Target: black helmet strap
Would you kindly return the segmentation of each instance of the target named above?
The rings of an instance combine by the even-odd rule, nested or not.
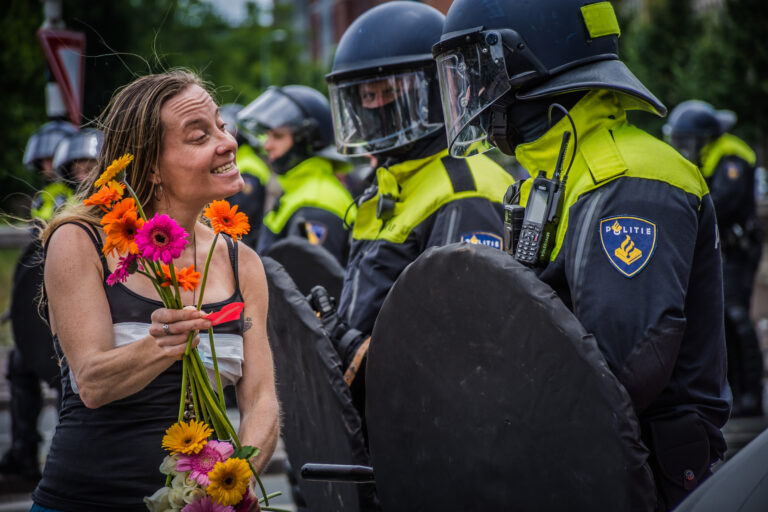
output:
[[[509,109],[515,102],[514,94],[508,93],[494,102],[491,106],[491,110],[489,130],[489,136],[492,142],[504,153],[510,155],[514,154],[515,147],[519,142],[521,135],[510,122],[508,114]],[[512,143],[509,138],[513,139]]]

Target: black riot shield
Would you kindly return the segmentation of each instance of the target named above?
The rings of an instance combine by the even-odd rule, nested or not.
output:
[[[768,510],[768,430],[764,430],[760,435],[753,440],[728,461],[712,476],[704,482],[680,504],[675,508],[675,512],[719,512],[723,511],[762,512]]]
[[[353,404],[348,386],[344,382],[338,355],[323,330],[320,321],[283,267],[269,257],[263,257],[263,262],[268,282],[269,294],[268,332],[276,370],[276,378],[282,413],[282,434],[291,466],[297,470],[309,462],[368,465],[369,459],[362,432],[361,420]],[[333,512],[378,511],[374,485],[308,481],[297,475],[300,487],[310,512]]]
[[[55,387],[59,376],[58,360],[55,354],[52,337],[49,326],[41,316],[38,308],[43,280],[43,251],[40,242],[35,240],[24,249],[14,271],[10,313],[14,342],[22,356],[25,365],[39,377],[50,385]]]
[[[550,288],[506,253],[480,245],[457,244],[428,250],[404,271],[388,295],[374,326],[367,365],[366,400],[369,445],[379,498],[385,510],[442,511],[493,510],[516,511],[592,510],[648,511],[655,507],[655,490],[646,461],[648,453],[640,441],[638,422],[626,392],[608,368],[594,340]]]
[[[333,255],[322,246],[313,244],[303,238],[295,236],[289,236],[277,242],[265,251],[264,255],[272,258],[282,265],[295,282],[299,290],[306,296],[315,285],[323,285],[330,295],[336,299],[340,297],[344,276],[344,270]]]

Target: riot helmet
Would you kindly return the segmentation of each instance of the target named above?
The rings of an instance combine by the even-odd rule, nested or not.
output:
[[[729,110],[715,110],[711,104],[698,100],[688,100],[679,104],[671,111],[668,121],[662,129],[666,141],[675,148],[687,159],[695,163],[699,163],[701,148],[727,131],[735,124],[736,116],[734,112]]]
[[[563,94],[594,89],[609,89],[618,92],[624,108],[645,110],[663,116],[667,109],[630,71],[618,58],[619,25],[610,2],[590,0],[500,0],[496,2],[477,2],[473,0],[455,0],[447,13],[442,37],[432,50],[437,63],[447,132],[451,154],[459,158],[488,150],[494,145],[507,153],[514,152],[514,144],[507,144],[508,133],[514,130],[514,119],[507,119],[505,114],[515,102],[531,101]]]
[[[332,131],[331,114],[328,102],[324,95],[315,89],[301,85],[290,85],[282,87],[272,86],[237,114],[239,128],[251,144],[257,147],[265,148],[266,135],[270,132],[288,131],[292,139],[291,147],[277,158],[270,159],[270,166],[279,174],[283,174],[301,162],[332,143]]]
[[[88,173],[96,166],[103,142],[103,132],[97,129],[86,128],[63,139],[56,148],[53,161],[54,171],[59,178],[70,183],[77,184],[84,180]]]
[[[23,163],[28,169],[33,170],[44,171],[43,161],[47,160],[51,163],[57,146],[62,139],[77,132],[77,128],[69,122],[61,121],[50,121],[37,130],[28,140],[23,158]],[[53,177],[51,168],[51,178]]]
[[[338,44],[331,72],[326,77],[329,89],[336,146],[341,154],[378,154],[409,146],[419,140],[433,135],[443,129],[443,121],[434,62],[431,55],[431,46],[440,39],[444,16],[431,6],[415,2],[393,1],[377,6],[365,12],[348,27]]]
[[[243,105],[232,103],[221,105],[219,111],[221,117],[225,125],[226,131],[232,135],[237,141],[239,145],[246,141],[239,133],[237,122],[237,114],[243,109]]]

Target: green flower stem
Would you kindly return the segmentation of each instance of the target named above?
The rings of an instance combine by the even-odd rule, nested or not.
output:
[[[220,375],[218,368],[217,358],[215,350],[214,338],[212,328],[209,328],[208,330],[214,368],[215,378],[216,376],[217,392],[219,397],[221,408],[224,409],[226,408],[221,380]]]
[[[263,498],[259,498],[258,500],[260,503],[266,499],[270,499],[275,498],[282,495],[282,492],[278,491],[279,492],[270,493],[269,495],[265,495]]]
[[[131,196],[134,200],[137,208],[137,210],[143,220],[147,222],[147,218],[143,210],[141,203],[138,198],[136,194],[132,188],[127,182],[128,181],[123,180],[123,183]]]
[[[268,506],[269,504],[269,496],[268,496],[261,480],[258,474],[252,464],[250,460],[247,460],[249,467],[259,486],[262,494],[265,505]]]
[[[203,303],[203,299],[206,285],[210,262],[214,251],[219,234],[217,232],[212,243],[209,250],[204,268],[204,271],[200,288],[200,294],[199,301],[197,305],[198,312],[201,308]]]
[[[190,392],[194,409],[195,417],[196,419],[201,420],[199,404],[199,387],[193,375],[190,375]]]
[[[191,343],[194,338],[194,332],[190,331],[187,341],[184,357],[188,357],[190,355],[191,347]]]
[[[182,308],[182,302],[180,297],[180,293],[175,269],[172,260],[168,265],[171,278],[175,293],[175,298],[180,310]]]
[[[202,375],[199,367],[200,361],[193,358],[192,361],[193,378],[199,383],[203,384],[200,389],[203,399],[207,401],[210,410],[212,414],[211,418],[214,425],[213,425],[219,439],[223,439],[225,435],[234,441],[238,450],[241,446],[239,440],[230,422],[225,413],[220,410],[218,402],[212,395],[212,390],[208,389],[211,385],[205,386],[207,382],[202,380],[208,378]]]
[[[279,508],[266,506],[266,502],[265,501],[265,506],[262,506],[261,509],[262,511],[273,512],[291,512],[290,510],[286,509]]]
[[[182,363],[182,376],[181,395],[179,409],[178,420],[179,422],[183,421],[183,416],[185,405],[187,383],[188,361],[185,356]]]
[[[193,352],[194,357],[193,360],[203,377],[201,381],[210,396],[215,398],[215,392],[211,384],[207,373],[197,350]],[[234,428],[226,415],[226,407],[220,405],[220,402],[214,401],[212,406],[215,406],[224,416],[229,431],[234,432]],[[236,446],[240,447],[239,439]]]

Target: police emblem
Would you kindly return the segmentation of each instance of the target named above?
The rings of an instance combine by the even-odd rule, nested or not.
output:
[[[322,245],[324,242],[327,235],[327,228],[324,224],[317,222],[308,221],[304,223],[304,225],[308,241],[313,244],[318,245]]]
[[[656,243],[657,229],[655,224],[644,219],[627,216],[619,216],[603,219],[599,222],[600,236],[603,248],[611,264],[620,272],[627,277],[632,277],[641,271],[649,261],[655,249]]]
[[[502,248],[502,238],[494,234],[486,232],[469,232],[461,235],[460,240],[461,242],[465,242],[482,245],[501,250]]]
[[[740,174],[740,170],[738,166],[732,163],[730,163],[727,168],[727,175],[730,180],[735,180],[739,178]]]

